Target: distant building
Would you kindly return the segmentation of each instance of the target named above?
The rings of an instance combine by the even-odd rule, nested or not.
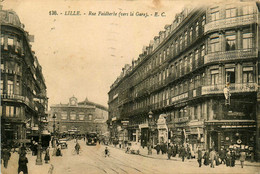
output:
[[[108,109],[104,106],[88,101],[87,97],[83,102],[78,102],[77,98],[73,96],[69,100],[69,104],[59,104],[51,105],[49,115],[48,117],[49,123],[48,127],[51,132],[55,132],[61,134],[84,134],[88,132],[96,132],[100,134],[103,134],[107,132],[107,126],[106,122],[108,118]]]
[[[40,122],[46,116],[44,112],[48,109],[48,104],[46,86],[44,77],[42,73],[42,68],[39,63],[37,58],[31,49],[30,40],[31,36],[24,29],[24,25],[20,22],[19,18],[15,12],[11,10],[2,10],[2,6],[0,6],[1,39],[1,93],[1,104],[0,108],[1,124],[1,142],[6,143],[13,141],[20,142],[33,136],[37,136],[38,134]]]
[[[125,66],[120,75],[111,86],[109,93],[109,118],[108,122],[111,137],[120,141],[126,140],[139,142],[145,147],[150,140],[154,146],[157,142],[190,143],[194,151],[198,145],[207,148],[214,148],[218,151],[222,148],[243,148],[250,152],[256,152],[260,161],[260,146],[259,87],[259,9],[256,2],[220,3],[201,8],[187,9],[176,15],[172,24],[165,26],[165,30],[160,32],[139,56],[137,60],[133,61],[131,66]],[[229,104],[225,101],[224,90],[225,86],[229,87],[231,98]]]

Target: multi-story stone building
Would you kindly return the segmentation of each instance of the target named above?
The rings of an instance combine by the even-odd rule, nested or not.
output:
[[[45,112],[48,106],[45,81],[42,73],[42,69],[35,54],[31,49],[30,40],[31,36],[24,29],[24,25],[20,22],[19,18],[15,12],[11,10],[3,10],[1,5],[0,10],[1,36],[1,104],[0,108],[1,122],[1,143],[8,143],[8,141],[22,141],[38,133],[40,122],[42,117],[45,117]]]
[[[190,9],[186,9],[176,16],[172,24],[165,26],[165,30],[160,32],[143,51],[139,58],[123,68],[122,73],[112,85],[109,92],[109,118],[108,122],[111,137],[121,140],[126,139],[130,141],[140,141],[142,145],[146,145],[148,140],[152,140],[153,144],[164,141],[177,143],[188,142],[195,150],[198,145],[208,148],[214,147],[217,151],[221,148],[245,148],[249,151],[260,152],[256,148],[260,146],[259,139],[259,112],[257,108],[258,77],[259,41],[259,9],[255,2],[247,3],[240,2],[229,4],[217,4],[207,7]],[[229,87],[230,96],[230,104],[226,104],[223,91],[225,86]],[[148,116],[152,113],[152,117],[150,121]],[[151,126],[151,123],[157,123],[156,125]]]
[[[48,127],[51,132],[55,132],[59,134],[85,134],[88,132],[96,132],[101,135],[107,132],[107,126],[106,122],[108,118],[108,112],[106,107],[99,104],[94,103],[90,101],[86,98],[83,102],[78,102],[77,98],[73,96],[69,100],[69,104],[59,104],[51,105],[48,119],[49,123]]]

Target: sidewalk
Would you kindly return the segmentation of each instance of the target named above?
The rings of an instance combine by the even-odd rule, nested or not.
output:
[[[29,152],[26,156],[28,158],[28,162],[27,166],[28,168],[28,173],[33,174],[33,173],[42,174],[50,174],[52,173],[48,173],[51,166],[51,159],[48,164],[45,164],[44,158],[45,154],[42,154],[42,165],[36,165],[36,160],[37,156],[32,156],[31,152],[30,154]],[[2,174],[14,174],[18,172],[18,165],[19,155],[16,151],[15,153],[11,152],[11,156],[8,162],[8,167],[6,168],[4,168],[3,164],[3,160],[1,166],[1,170]],[[52,147],[50,150],[50,154],[52,154]]]
[[[167,154],[162,155],[161,153],[157,155],[157,153],[155,149],[152,149],[152,155],[148,155],[148,151],[146,147],[144,148],[140,147],[139,150],[140,150],[140,154],[138,154],[144,157],[163,160],[168,160],[168,158]],[[260,162],[255,162],[245,161],[244,164],[244,166],[250,166],[259,167],[260,169]],[[188,159],[186,157],[184,162],[187,162],[198,163],[197,160],[198,159]],[[182,159],[179,157],[171,157],[170,161],[180,161],[181,163]],[[123,148],[120,149],[118,146],[114,147],[114,145],[110,145],[110,147],[113,147],[124,151],[127,149]],[[236,161],[235,165],[239,165],[239,166],[241,165],[239,160],[236,160]]]

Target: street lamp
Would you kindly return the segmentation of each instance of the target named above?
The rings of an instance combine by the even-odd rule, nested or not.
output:
[[[42,122],[41,124],[42,120],[42,116],[40,114],[38,126],[39,138],[37,150],[37,152],[36,165],[42,165],[42,157],[41,148],[42,150],[41,146],[42,140],[41,141],[42,136],[41,138],[42,126]]]
[[[56,117],[57,119],[56,114],[53,114],[53,118],[52,116],[54,124],[53,125],[53,133],[55,137],[55,125],[56,127],[55,122]]]
[[[149,136],[148,151],[148,155],[152,155],[152,123],[153,113],[151,110],[148,114],[148,118],[149,116],[148,121],[149,132]]]

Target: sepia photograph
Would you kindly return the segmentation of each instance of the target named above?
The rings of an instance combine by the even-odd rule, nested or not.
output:
[[[5,174],[166,174],[178,173],[205,174],[211,173],[230,174],[260,174],[260,12],[260,0],[42,0],[0,0],[0,24],[1,36],[0,45],[1,69],[0,73],[1,83],[0,115],[1,119],[1,164],[0,173]]]

